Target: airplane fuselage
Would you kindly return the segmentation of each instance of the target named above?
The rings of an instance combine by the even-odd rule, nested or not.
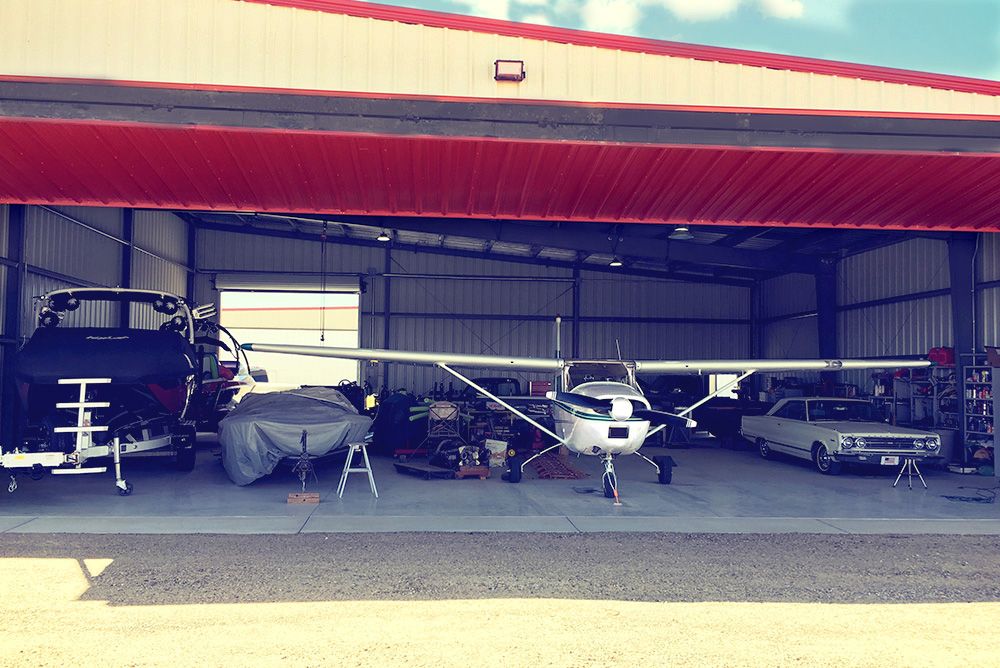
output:
[[[605,411],[597,411],[570,405],[559,401],[553,401],[552,412],[556,433],[565,440],[565,444],[572,452],[595,456],[632,454],[640,448],[646,439],[650,426],[649,421],[633,417],[622,420],[616,419]],[[637,390],[628,384],[608,381],[580,383],[571,392],[599,399],[626,398],[637,407],[650,408],[648,400]]]

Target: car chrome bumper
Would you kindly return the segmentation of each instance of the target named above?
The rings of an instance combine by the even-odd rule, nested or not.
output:
[[[835,460],[840,462],[874,464],[881,465],[881,458],[886,456],[895,457],[899,457],[901,463],[905,458],[909,458],[919,461],[933,460],[943,458],[938,452],[916,451],[852,451],[840,452],[834,455]]]

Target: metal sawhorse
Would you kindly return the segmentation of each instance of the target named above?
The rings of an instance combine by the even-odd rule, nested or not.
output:
[[[371,492],[377,500],[378,493],[371,466],[365,442],[348,443],[348,451],[344,466],[337,490],[338,498],[342,498],[346,485],[348,477],[351,473],[366,473],[370,484]],[[354,467],[354,457],[359,451],[362,455],[364,467]]]

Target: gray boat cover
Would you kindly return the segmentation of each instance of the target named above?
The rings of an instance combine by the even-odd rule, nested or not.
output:
[[[372,423],[372,419],[361,415],[339,391],[328,388],[314,387],[264,394],[249,394],[220,422],[218,434],[222,450],[224,468],[232,481],[238,485],[247,485],[259,478],[271,473],[280,460],[301,455],[301,431],[308,431],[307,452],[314,457],[326,455],[344,447],[349,443],[363,440]]]

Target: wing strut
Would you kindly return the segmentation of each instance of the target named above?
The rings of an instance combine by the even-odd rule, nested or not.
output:
[[[732,381],[724,385],[689,407],[678,413],[679,416],[684,416],[714,398],[728,391],[750,376],[757,372],[755,368],[742,374]]]

